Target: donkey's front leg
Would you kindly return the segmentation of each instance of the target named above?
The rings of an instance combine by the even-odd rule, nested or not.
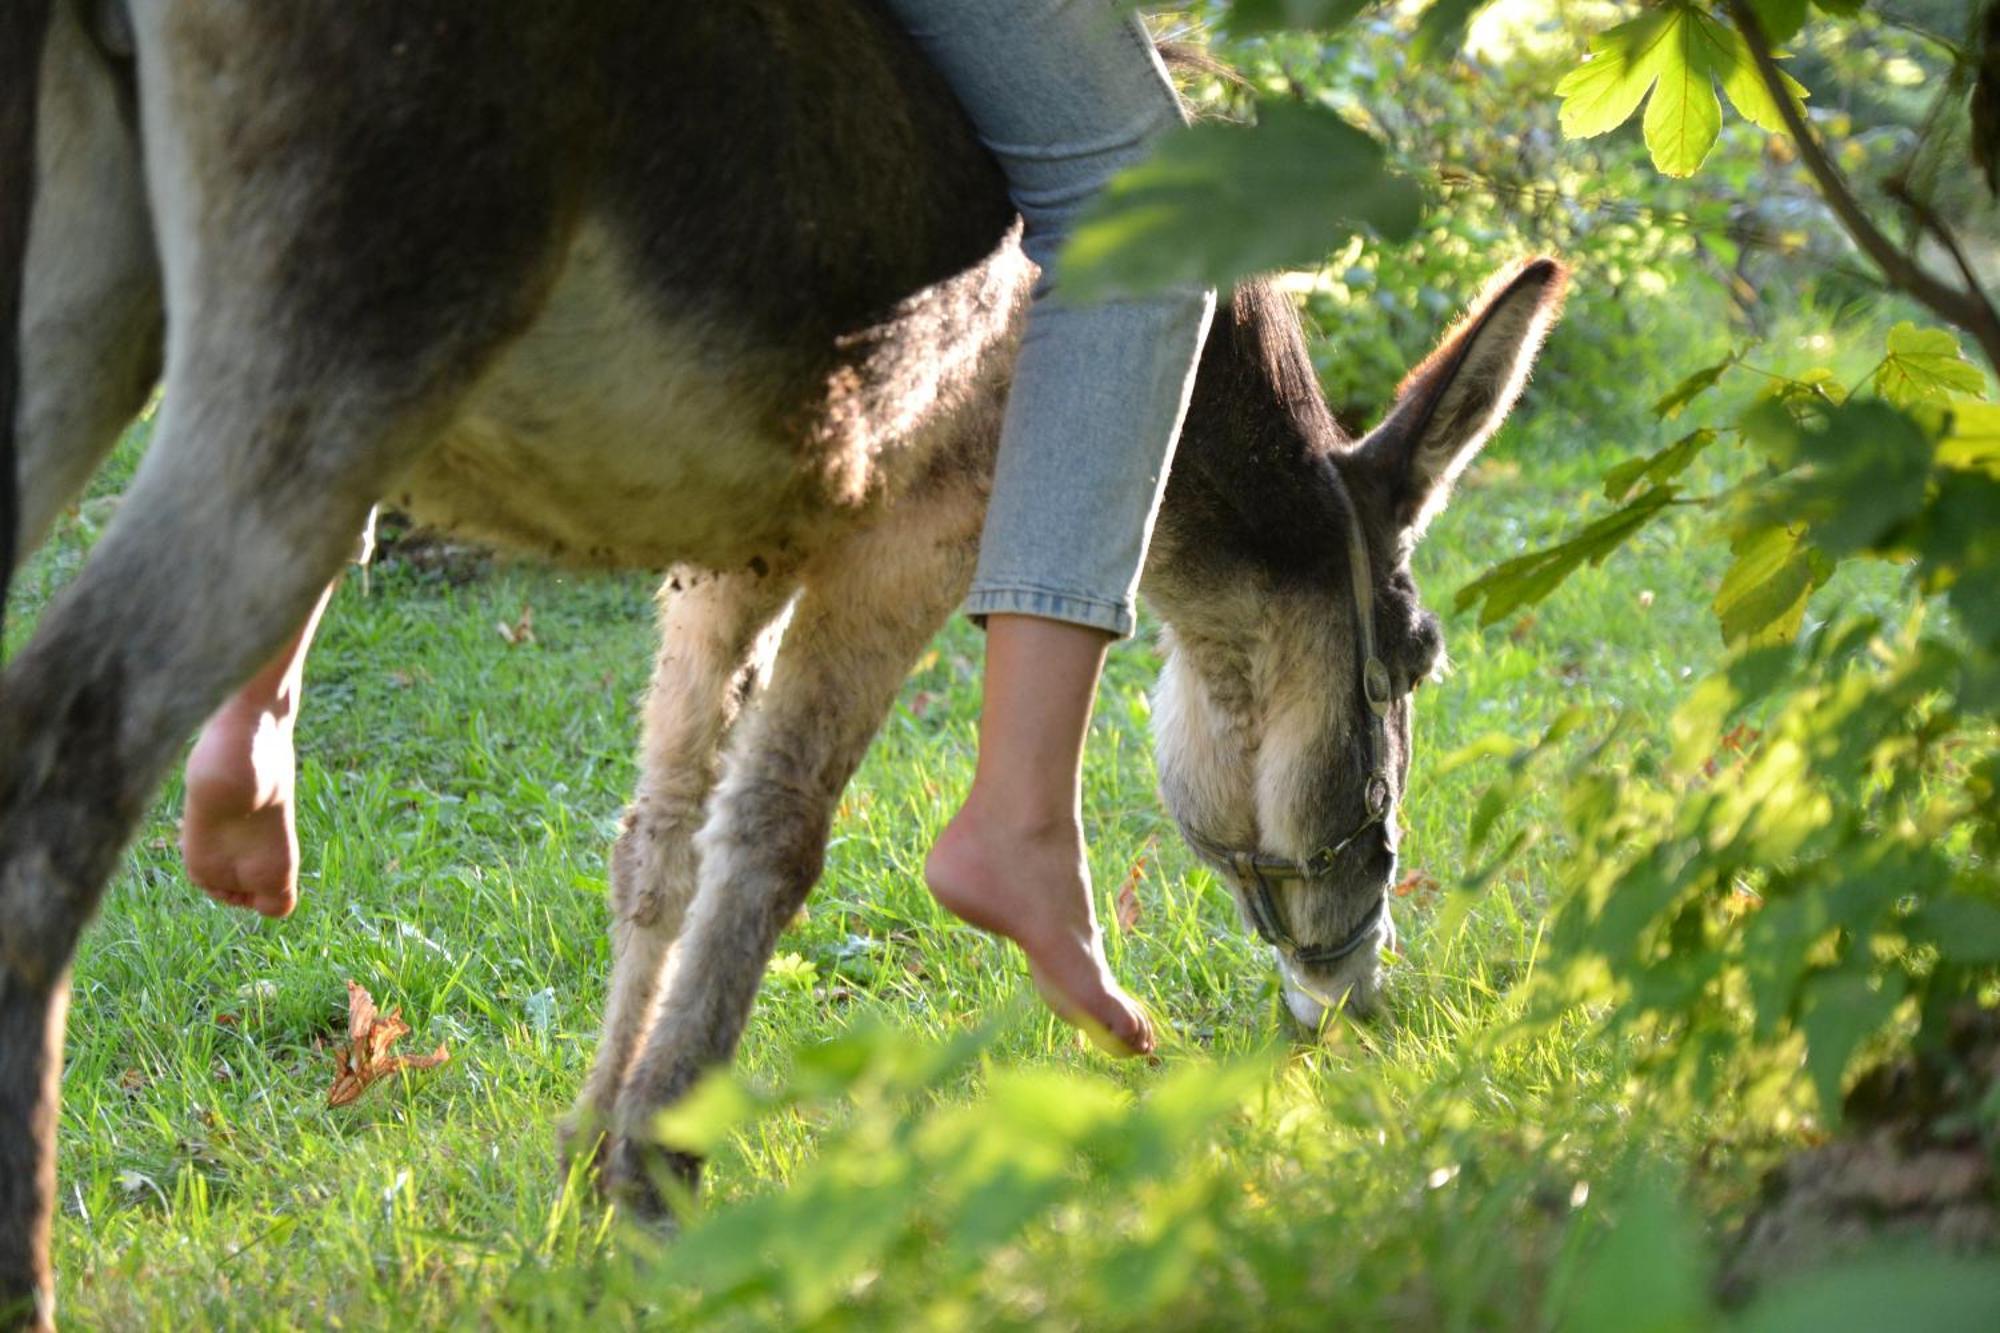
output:
[[[561,1135],[564,1156],[592,1144],[609,1125],[619,1087],[651,1023],[665,961],[696,889],[695,839],[717,778],[723,748],[740,713],[759,695],[784,628],[782,612],[798,584],[777,574],[694,574],[676,571],[661,591],[661,644],[643,714],[640,780],[613,852],[611,880],[613,969],[595,1062]]]
[[[703,1073],[727,1061],[735,1049],[777,937],[799,908],[819,874],[834,808],[914,661],[969,583],[980,501],[969,482],[903,501],[890,519],[849,539],[804,570],[805,587],[781,645],[764,700],[742,721],[697,845],[699,886],[652,1031],[618,1098],[608,1170],[611,1189],[646,1218],[666,1216],[657,1171],[673,1171],[691,1186],[699,1170],[697,1159],[656,1145],[651,1125],[658,1111],[686,1094]]]

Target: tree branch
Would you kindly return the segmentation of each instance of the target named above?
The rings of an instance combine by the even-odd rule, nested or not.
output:
[[[1931,234],[1952,260],[1964,282],[1968,293],[1976,294],[1985,299],[1979,277],[1949,225],[1927,202],[1917,197],[1901,177],[1887,183],[1887,193],[1911,213],[1920,229]]]
[[[1832,211],[1858,247],[1880,268],[1891,285],[1910,295],[1938,317],[1977,341],[1994,372],[2000,375],[2000,315],[1976,288],[1967,292],[1938,279],[1892,243],[1870,219],[1830,159],[1783,82],[1766,35],[1746,0],[1726,0],[1727,8],[1748,45],[1760,79],[1780,113],[1806,167]]]

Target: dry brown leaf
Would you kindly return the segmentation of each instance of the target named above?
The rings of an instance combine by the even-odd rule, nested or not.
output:
[[[336,1074],[328,1095],[328,1104],[335,1107],[353,1103],[375,1082],[406,1069],[432,1068],[450,1058],[445,1043],[428,1055],[390,1055],[390,1048],[411,1029],[400,1019],[400,1008],[381,1016],[369,991],[352,981],[347,982],[349,1002],[348,1044],[336,1052]]]
[[[1133,863],[1114,901],[1114,919],[1121,933],[1131,933],[1138,925],[1142,915],[1142,905],[1137,892],[1138,886],[1144,877],[1147,859],[1143,852]]]
[[[1395,897],[1406,898],[1415,895],[1421,900],[1436,896],[1440,888],[1439,881],[1425,870],[1417,869],[1405,876],[1392,887],[1391,892]]]
[[[534,642],[532,606],[525,603],[520,615],[512,625],[502,622],[496,622],[496,629],[505,642],[512,647]]]

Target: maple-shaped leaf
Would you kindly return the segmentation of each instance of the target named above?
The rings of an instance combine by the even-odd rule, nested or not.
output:
[[[429,1055],[391,1055],[390,1048],[411,1029],[400,1018],[400,1008],[382,1016],[368,990],[349,979],[348,986],[349,1029],[347,1046],[336,1051],[336,1073],[327,1097],[329,1106],[338,1107],[356,1102],[371,1084],[405,1069],[434,1067],[449,1059],[449,1051],[443,1042]]]
[[[1899,406],[1908,407],[1924,401],[1949,402],[1956,393],[1983,399],[1986,391],[1986,376],[1978,366],[1964,358],[1959,342],[1944,329],[1920,327],[1904,320],[1893,327],[1886,338],[1886,353],[1874,376],[1876,392]]]
[[[1690,176],[1707,156],[1721,129],[1721,110],[1716,84],[1743,118],[1772,133],[1786,130],[1780,106],[1759,75],[1745,39],[1689,0],[1669,0],[1665,4],[1591,38],[1589,58],[1558,81],[1555,91],[1562,101],[1558,119],[1567,138],[1587,138],[1606,133],[1628,120],[1643,100],[1648,102],[1641,126],[1655,167],[1669,176]],[[1779,83],[1795,104],[1803,102],[1807,90],[1782,72]]]

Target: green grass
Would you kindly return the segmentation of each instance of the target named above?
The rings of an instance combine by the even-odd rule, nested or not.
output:
[[[1108,942],[1114,966],[1167,1026],[1161,1065],[1113,1064],[1085,1050],[1033,1002],[1014,954],[944,917],[919,883],[920,859],[970,777],[979,639],[955,622],[925,655],[841,807],[821,888],[781,943],[738,1062],[755,1086],[783,1086],[818,1039],[885,1028],[931,1042],[982,1033],[981,1053],[904,1097],[808,1096],[729,1135],[709,1171],[708,1204],[781,1210],[787,1184],[910,1153],[962,1116],[1036,1139],[985,1096],[1027,1078],[1128,1107],[1172,1104],[1176,1078],[1227,1082],[1208,1062],[1253,1061],[1250,1089],[1183,1136],[1165,1162],[1089,1167],[1021,1229],[952,1249],[950,1206],[919,1204],[903,1237],[851,1263],[829,1257],[827,1292],[704,1284],[698,1244],[652,1263],[554,1162],[553,1128],[588,1067],[608,963],[605,854],[633,773],[634,707],[651,657],[651,590],[645,578],[583,578],[503,564],[464,586],[394,566],[342,585],[312,658],[302,740],[303,906],[280,924],[217,908],[186,883],[175,849],[178,785],[161,793],[79,954],[65,1074],[57,1251],[63,1308],[77,1327],[566,1326],[704,1316],[746,1324],[1208,1326],[1253,1308],[1277,1324],[1541,1325],[1589,1294],[1588,1249],[1603,1207],[1646,1169],[1661,1174],[1713,1231],[1747,1194],[1762,1142],[1734,1131],[1729,1110],[1670,1113],[1631,1084],[1621,1054],[1587,1038],[1582,1015],[1558,1031],[1502,1044],[1518,983],[1536,964],[1548,892],[1548,855],[1531,852],[1473,901],[1449,902],[1468,864],[1464,820],[1489,773],[1478,766],[1433,778],[1435,759],[1493,730],[1527,739],[1563,707],[1663,716],[1721,649],[1707,609],[1720,557],[1671,521],[1522,620],[1486,630],[1449,618],[1453,674],[1421,697],[1405,859],[1444,885],[1395,902],[1404,942],[1383,1021],[1339,1028],[1314,1050],[1285,1043],[1270,972],[1217,882],[1181,847],[1156,800],[1146,725],[1155,654],[1141,641],[1114,655],[1093,729],[1085,807],[1101,906],[1135,873],[1143,918]],[[1422,549],[1418,574],[1435,607],[1486,566],[1569,525],[1620,445],[1539,434],[1531,411],[1476,471]],[[451,1062],[330,1110],[331,1054],[350,977],[410,1021],[414,1049],[449,1042]],[[81,559],[105,507],[87,501],[17,583],[14,636]],[[532,606],[535,641],[511,646],[495,627]],[[138,447],[128,442],[93,493],[116,492]]]

